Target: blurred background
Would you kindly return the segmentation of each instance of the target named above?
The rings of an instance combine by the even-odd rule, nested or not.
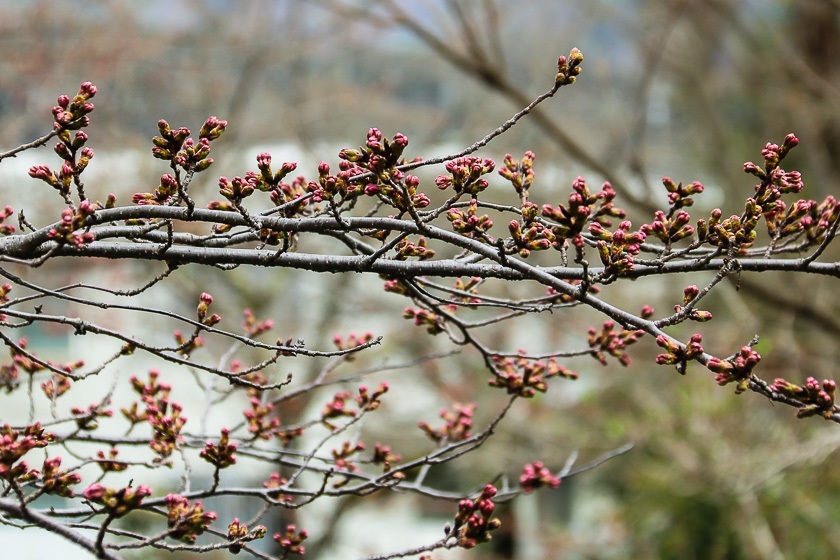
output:
[[[537,152],[534,198],[542,204],[566,201],[572,180],[583,175],[593,187],[609,179],[636,223],[666,201],[661,176],[707,185],[691,214],[697,219],[716,207],[736,214],[754,186],[741,164],[760,159],[760,148],[794,131],[802,141],[785,166],[803,172],[806,198],[820,200],[837,191],[840,172],[840,4],[835,0],[521,0],[252,0],[94,0],[74,2],[0,0],[0,151],[34,139],[50,129],[55,98],[89,80],[98,86],[89,145],[96,151],[87,182],[93,199],[154,189],[166,168],[149,154],[158,118],[196,130],[209,114],[229,121],[228,131],[214,147],[215,166],[192,188],[196,198],[216,198],[216,179],[254,169],[254,155],[268,149],[277,161],[299,161],[298,171],[312,177],[320,159],[335,165],[339,148],[361,144],[370,126],[409,136],[408,157],[450,154],[481,138],[552,85],[558,56],[578,46],[586,57],[580,79],[480,153],[498,160],[506,153]],[[524,460],[540,459],[557,471],[574,452],[582,464],[630,442],[634,450],[563,483],[559,489],[525,497],[504,511],[504,534],[470,554],[477,558],[623,559],[767,559],[840,557],[840,431],[833,425],[795,419],[793,411],[715,385],[710,372],[690,367],[686,377],[652,363],[658,348],[646,340],[636,346],[630,368],[583,359],[570,363],[582,380],[554,383],[547,396],[517,406],[503,431],[478,454],[435,474],[431,482],[450,489],[473,488],[502,469],[513,478]],[[385,336],[385,353],[406,359],[450,348],[400,320],[401,298],[384,294],[376,278],[321,278],[314,284],[288,271],[239,270],[222,276],[198,269],[179,271],[172,300],[205,290],[224,295],[230,310],[248,306],[279,321],[278,336],[304,337],[311,347],[327,348],[334,332],[371,330]],[[840,327],[836,287],[817,278],[745,274],[719,287],[706,306],[717,318],[702,327],[706,349],[726,356],[758,334],[763,379],[836,376]],[[475,355],[467,353],[414,367],[415,408],[389,411],[408,435],[392,444],[405,456],[421,438],[415,425],[452,401],[477,400],[490,418],[500,403]],[[529,317],[515,328],[486,334],[498,348],[539,352],[585,344],[585,330],[603,320],[580,311],[570,316]],[[378,529],[350,498],[331,510],[311,548],[312,557],[328,558],[378,552],[348,541]],[[44,148],[0,165],[0,204],[27,205],[28,217],[56,202],[25,174],[30,164],[55,162]],[[639,282],[609,290],[609,299],[634,312],[646,301],[664,313],[681,300],[683,287],[710,279],[699,276]],[[403,525],[449,516],[452,507],[418,501]],[[141,284],[145,266],[126,264],[113,273]],[[73,342],[47,332],[40,343],[70,353]]]

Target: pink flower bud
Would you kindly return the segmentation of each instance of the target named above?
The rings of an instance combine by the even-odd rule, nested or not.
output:
[[[94,97],[98,90],[95,85],[88,81],[81,84],[80,89],[80,93],[89,98]]]
[[[90,486],[83,492],[83,496],[87,499],[91,501],[95,501],[100,499],[106,494],[107,490],[103,485],[96,483]]]

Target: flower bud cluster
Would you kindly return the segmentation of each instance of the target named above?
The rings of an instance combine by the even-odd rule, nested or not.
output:
[[[536,489],[543,487],[557,488],[561,483],[561,479],[553,474],[540,460],[533,463],[525,464],[522,473],[519,478],[519,484],[525,493],[529,493]]]
[[[489,186],[489,182],[481,177],[492,172],[495,168],[495,163],[492,159],[469,156],[452,159],[444,165],[450,175],[439,175],[434,182],[441,191],[451,187],[457,194],[466,193],[474,196],[481,192]]]
[[[297,168],[297,163],[285,161],[275,173],[271,167],[271,155],[265,151],[256,156],[259,173],[251,171],[246,172],[244,178],[237,176],[231,180],[223,176],[219,180],[220,194],[226,198],[229,202],[211,201],[207,208],[215,210],[244,212],[241,204],[243,199],[251,195],[256,190],[268,193],[273,203],[278,206],[294,200],[299,203],[285,207],[285,216],[291,217],[303,212],[309,203],[307,193],[305,177],[298,176],[291,185],[281,180]],[[265,228],[259,230],[260,240],[270,245],[279,245],[286,237],[288,233]],[[213,231],[220,233],[230,230],[232,226],[224,224],[216,224]]]
[[[178,193],[178,188],[179,184],[177,179],[172,175],[167,173],[161,176],[160,183],[154,193],[135,193],[132,197],[132,202],[139,205],[163,205],[170,204],[175,198]]]
[[[556,207],[547,204],[542,206],[541,214],[557,223],[552,227],[552,231],[557,238],[556,249],[563,249],[569,240],[577,247],[583,247],[582,234],[587,223],[591,222],[596,223],[603,227],[611,227],[610,217],[622,219],[626,216],[625,212],[614,205],[616,193],[609,183],[604,183],[600,192],[591,195],[585,180],[579,176],[572,184],[573,191],[569,197],[567,207],[561,204]]]
[[[29,176],[33,178],[42,180],[57,190],[63,195],[67,195],[70,189],[70,185],[72,181],[72,168],[68,166],[62,166],[61,173],[56,173],[49,168],[51,167],[44,165],[31,166],[29,172]]]
[[[229,437],[231,431],[227,428],[222,428],[219,441],[216,445],[211,441],[206,441],[204,450],[200,451],[200,457],[212,465],[217,469],[224,469],[236,463],[237,458],[235,454],[238,447],[237,443],[231,443]]]
[[[256,156],[258,172],[247,171],[243,177],[236,176],[232,179],[222,176],[219,180],[219,192],[228,202],[212,201],[207,205],[208,209],[226,211],[241,211],[242,200],[253,194],[255,190],[268,193],[273,203],[277,206],[299,199],[299,203],[285,208],[285,216],[291,217],[303,212],[309,202],[306,197],[307,190],[305,178],[301,176],[296,178],[291,185],[282,181],[286,176],[297,168],[297,163],[285,161],[275,173],[271,168],[272,156],[265,151]],[[271,245],[276,245],[283,237],[283,232],[275,232],[271,230],[264,230],[260,232],[262,240],[272,239]],[[214,231],[218,233],[228,231],[231,226],[223,224],[215,224]]]
[[[106,458],[105,452],[101,450],[97,451],[97,458],[96,462],[102,471],[103,473],[110,472],[120,472],[125,470],[128,468],[129,464],[125,462],[116,460],[119,452],[116,448],[111,448]]]
[[[383,465],[383,472],[389,472],[392,468],[393,464],[397,462],[401,459],[400,455],[392,453],[391,447],[380,443],[375,443],[374,452],[371,462],[376,465]]]
[[[389,386],[387,382],[381,382],[377,388],[371,393],[365,385],[359,386],[359,393],[355,398],[356,403],[361,411],[369,411],[376,410],[381,403],[381,397],[389,390]]]
[[[435,253],[433,249],[427,247],[427,240],[421,236],[416,244],[405,239],[397,243],[394,248],[396,254],[393,259],[401,261],[406,260],[412,257],[416,257],[421,261],[430,259],[434,257]]]
[[[78,93],[74,96],[72,100],[66,95],[59,96],[57,101],[58,105],[53,107],[52,113],[55,120],[54,125],[54,129],[69,130],[76,130],[85,127],[89,125],[89,119],[88,115],[94,110],[94,104],[89,100],[94,97],[97,92],[97,87],[90,82],[85,82],[80,85]]]
[[[68,195],[72,184],[87,167],[94,155],[94,151],[85,145],[89,137],[84,131],[77,131],[72,137],[68,130],[61,130],[58,134],[59,142],[54,147],[54,152],[65,161],[59,172],[55,172],[45,165],[37,165],[30,168],[29,173],[30,177],[42,180],[60,192],[64,196]]]
[[[478,498],[474,501],[469,499],[461,500],[458,505],[458,511],[448,535],[457,536],[457,545],[466,549],[472,548],[479,544],[491,540],[490,532],[499,528],[502,524],[498,518],[492,518],[495,508],[495,504],[492,500],[498,491],[493,485],[487,484]]]
[[[42,490],[48,494],[52,494],[67,498],[71,498],[75,495],[70,487],[80,483],[82,478],[76,473],[69,473],[60,469],[61,461],[61,457],[52,457],[44,460],[42,471]]]
[[[352,443],[348,441],[344,441],[340,449],[333,449],[331,453],[333,457],[334,464],[337,470],[349,472],[357,472],[361,469],[349,459],[357,453],[366,450],[366,445],[362,442]]]
[[[370,183],[365,186],[364,193],[369,196],[377,196],[392,206],[400,211],[407,211],[410,207],[419,208],[426,208],[431,202],[426,194],[418,191],[420,181],[418,177],[413,175],[405,175],[403,182],[392,182],[388,184],[376,184]],[[395,169],[389,173],[393,176],[402,177],[402,172]]]
[[[464,440],[471,437],[472,421],[473,416],[477,407],[475,403],[464,404],[456,403],[452,405],[452,410],[442,409],[439,415],[445,421],[444,425],[436,429],[431,428],[426,422],[419,422],[418,427],[424,431],[429,438],[438,443],[452,443]]]
[[[513,220],[509,223],[508,228],[514,244],[518,251],[520,257],[526,258],[530,255],[531,251],[538,251],[545,250],[557,245],[557,239],[552,229],[535,220],[536,214],[536,205],[526,201],[522,206],[523,221]]]
[[[197,501],[190,505],[188,499],[182,496],[174,494],[168,494],[165,498],[165,504],[168,511],[167,519],[170,537],[191,544],[208,528],[211,523],[217,519],[217,514],[213,512],[206,512],[201,501]]]
[[[240,206],[243,200],[253,194],[259,181],[258,176],[253,172],[248,171],[244,178],[236,175],[232,180],[221,175],[218,182],[220,194],[233,204],[233,208]],[[222,208],[217,206],[213,209],[225,210],[231,207]]]
[[[55,438],[54,434],[46,432],[42,429],[39,422],[25,427],[23,431],[13,429],[8,423],[0,428],[0,479],[8,481],[25,481],[35,478],[39,474],[36,469],[30,470],[25,462],[19,460],[29,451],[36,448],[45,448]]]
[[[272,403],[261,404],[260,398],[252,397],[249,402],[252,409],[243,411],[249,431],[255,439],[269,440],[280,425],[280,420],[277,416],[273,415],[274,407]]]
[[[809,208],[808,215],[802,218],[801,222],[803,226],[808,240],[812,243],[821,243],[824,239],[831,225],[840,219],[840,203],[834,197],[829,195],[823,202],[818,205],[813,203]]]
[[[383,286],[384,291],[401,295],[407,295],[407,289],[405,283],[401,280],[397,278],[382,277],[385,279]]]
[[[153,431],[153,435],[150,446],[157,456],[154,460],[155,463],[165,462],[183,440],[181,431],[188,418],[181,415],[183,408],[179,403],[166,399],[162,399],[147,407],[147,420]]]
[[[183,332],[179,330],[175,330],[173,333],[173,337],[177,345],[177,350],[179,354],[185,357],[189,357],[194,351],[204,346],[205,342],[204,338],[198,335],[198,330],[194,331],[190,336],[185,336]],[[215,320],[219,316],[211,316],[207,319]]]
[[[344,201],[355,199],[365,192],[362,184],[352,179],[366,171],[362,168],[356,167],[345,161],[340,162],[340,172],[334,176],[330,172],[330,165],[323,160],[318,167],[318,181],[309,181],[306,187],[306,191],[312,194],[312,202],[330,201],[339,206]]]
[[[65,375],[53,373],[49,379],[41,383],[41,389],[48,398],[52,400],[57,399],[68,392],[72,384],[71,379]],[[38,370],[43,369],[41,365],[36,363],[30,358],[13,350],[14,362],[11,367],[3,372],[10,375],[11,379],[7,380],[13,383],[13,386],[6,385],[8,392],[15,388],[14,382],[17,378],[17,362],[25,363],[37,368]],[[51,361],[46,362],[54,368],[61,370],[68,374],[83,367],[85,362],[79,359],[76,363],[55,364]],[[25,343],[25,338],[20,341]]]
[[[448,307],[451,311],[455,312],[459,306],[469,307],[474,306],[482,301],[478,294],[478,287],[484,280],[479,277],[472,277],[465,281],[457,277],[453,286],[453,290],[472,295],[465,295],[453,294],[453,300],[460,302],[457,304],[452,304]]]
[[[767,143],[761,153],[764,160],[764,170],[759,169],[756,165],[751,163],[745,164],[745,171],[755,175],[762,180],[775,169],[791,150],[799,144],[799,140],[793,133],[789,133],[785,138],[781,146],[771,143]]]
[[[268,495],[272,499],[288,503],[293,501],[292,496],[282,494],[279,489],[283,487],[288,483],[287,479],[281,477],[279,473],[272,473],[267,481],[263,483],[263,487],[269,490]]]
[[[284,206],[283,215],[287,217],[294,217],[302,214],[309,204],[308,193],[308,183],[303,175],[298,175],[289,183],[285,182],[281,182],[278,187],[270,191],[270,200],[277,206]]]
[[[271,164],[272,159],[270,153],[264,152],[257,155],[257,163],[259,171],[259,180],[256,184],[257,189],[264,192],[273,192],[280,189],[284,178],[297,168],[297,163],[293,162],[284,162],[276,172],[272,171]]]
[[[130,382],[133,390],[140,395],[142,402],[148,406],[154,404],[159,401],[167,401],[171,390],[171,385],[158,382],[159,374],[158,370],[150,369],[148,376],[148,381],[145,383],[141,381],[135,376],[130,376]],[[140,412],[138,403],[134,402],[130,408],[124,408],[120,410],[129,422],[135,424],[147,421],[148,415],[147,411]]]
[[[545,380],[554,377],[561,377],[569,379],[577,379],[579,375],[558,364],[553,357],[546,361],[538,360],[530,360],[521,356],[514,358],[509,357],[493,356],[494,368],[494,376],[488,382],[489,386],[505,388],[508,394],[514,394],[526,398],[531,398],[538,392],[547,392],[547,385]]]
[[[631,222],[625,219],[619,225],[615,232],[610,232],[597,222],[590,224],[589,231],[597,240],[597,247],[600,259],[605,268],[607,274],[619,276],[635,269],[633,257],[639,254],[642,244],[646,237],[646,233],[641,229],[635,232],[630,232]]]
[[[86,244],[95,240],[95,235],[89,231],[82,233],[76,233],[76,231],[82,228],[87,217],[93,215],[95,211],[94,205],[88,200],[84,200],[79,204],[78,209],[66,208],[62,211],[61,218],[56,227],[50,229],[48,233],[48,238],[57,242],[62,245],[67,244],[75,245],[77,248],[81,248]]]
[[[766,199],[759,199],[758,202],[763,205],[767,202],[771,202],[779,198],[781,195],[791,193],[800,193],[804,186],[801,175],[799,171],[793,171],[787,172],[780,168],[776,168],[770,174],[770,183],[771,187],[767,190]]]
[[[145,410],[141,412],[139,403],[135,402],[128,408],[122,408],[121,412],[126,419],[133,424],[147,422],[150,426],[153,434],[149,444],[157,456],[154,461],[158,463],[164,462],[175,450],[182,440],[181,431],[188,418],[180,415],[184,407],[178,403],[170,400],[169,396],[171,389],[170,385],[158,382],[159,374],[158,370],[150,370],[148,380],[145,384],[135,376],[131,376],[130,381],[133,390],[140,395]]]
[[[296,356],[296,349],[300,349],[304,348],[305,344],[303,340],[299,338],[294,341],[292,336],[283,341],[283,337],[278,337],[275,343],[276,346],[285,347],[279,351],[280,355],[289,357],[290,356]]]
[[[628,330],[623,328],[619,331],[615,330],[616,325],[614,321],[608,320],[604,322],[600,331],[593,328],[588,328],[588,344],[591,350],[591,355],[597,359],[602,365],[607,365],[606,355],[610,355],[618,359],[621,364],[626,366],[632,362],[630,356],[623,351],[637,341],[645,334],[643,330]]]
[[[5,283],[0,286],[0,304],[5,304],[9,302],[9,298],[8,295],[13,288],[10,283]],[[7,314],[0,312],[0,322],[5,322],[8,318]],[[0,365],[0,370],[6,366]]]
[[[675,305],[674,309],[676,313],[681,314],[685,312],[685,308],[682,306],[687,306],[699,295],[699,289],[695,284],[685,287],[684,292],[683,305]],[[714,317],[711,312],[697,309],[692,307],[688,312],[688,318],[694,321],[701,322],[705,322],[710,320]]]
[[[654,236],[668,246],[680,240],[693,235],[694,231],[694,227],[688,224],[691,218],[688,212],[680,210],[675,213],[672,217],[667,217],[663,211],[656,211],[654,221],[649,224],[644,224],[639,230],[646,234]]]
[[[242,549],[242,544],[255,540],[261,539],[265,537],[267,530],[265,526],[259,525],[249,531],[248,526],[240,522],[239,518],[234,518],[232,522],[228,525],[227,540],[233,543],[228,548],[232,554],[238,554]]]
[[[257,321],[254,313],[249,307],[243,310],[244,319],[242,325],[243,331],[249,338],[254,338],[265,332],[271,330],[274,326],[274,322],[272,319],[268,319],[261,321]]]
[[[732,358],[726,360],[722,360],[716,357],[710,358],[706,365],[708,369],[717,374],[715,380],[721,387],[730,383],[736,383],[736,394],[743,393],[748,387],[752,370],[762,357],[748,346],[744,346],[739,353]]]
[[[663,177],[662,182],[668,193],[668,202],[672,209],[671,213],[682,208],[692,206],[694,202],[692,195],[699,194],[704,191],[704,186],[699,182],[695,181],[688,185],[684,186],[682,182],[676,184],[670,177]]]
[[[256,232],[261,242],[270,246],[277,246],[283,243],[284,245],[283,251],[291,250],[295,251],[297,247],[298,237],[298,233],[293,231],[288,232],[268,227],[262,227]],[[236,207],[218,201],[214,201],[208,204],[208,209],[222,209],[226,211],[236,210]],[[212,229],[214,233],[220,233],[229,231],[234,227],[228,224],[222,224],[216,223]],[[285,214],[293,216],[292,207],[286,207]],[[301,201],[301,209],[308,203],[308,199]],[[240,211],[247,216],[247,210],[240,207]]]
[[[1,212],[0,210],[0,235],[9,235],[17,231],[14,225],[4,223],[5,219],[14,214],[14,209],[10,206],[5,206]]]
[[[102,417],[109,418],[113,416],[113,411],[104,407],[111,402],[109,398],[101,404],[90,404],[87,409],[75,406],[71,408],[71,413],[79,430],[86,431],[95,431],[99,426],[97,419]]]
[[[213,303],[213,296],[205,292],[200,295],[198,307],[197,308],[197,320],[207,326],[212,326],[221,322],[221,318],[218,314],[208,315],[209,306]]]
[[[51,400],[57,399],[67,393],[73,384],[67,376],[53,373],[48,380],[41,383],[41,388],[45,395]]]
[[[372,340],[374,336],[372,332],[367,332],[360,335],[351,332],[345,339],[341,335],[337,334],[333,336],[333,342],[339,351],[351,350],[368,343]],[[345,355],[345,360],[349,362],[355,360],[355,353],[349,353]]]
[[[405,308],[402,316],[406,319],[413,319],[416,326],[426,326],[427,332],[434,335],[444,332],[443,319],[437,314],[428,310],[420,308]]]
[[[743,168],[746,173],[756,176],[762,182],[755,186],[756,194],[748,203],[745,214],[748,219],[754,219],[757,212],[763,212],[768,223],[768,230],[775,239],[798,233],[801,228],[796,222],[807,210],[805,201],[799,201],[794,204],[789,212],[785,214],[785,204],[780,200],[783,194],[800,192],[804,186],[799,171],[787,172],[778,166],[791,149],[797,146],[800,140],[793,134],[788,134],[781,146],[769,142],[762,151],[764,169],[752,162],[745,163]],[[753,206],[758,206],[758,211],[753,210]]]
[[[281,442],[284,447],[289,445],[293,440],[303,435],[304,431],[302,427],[289,427],[287,428],[278,428],[274,430],[274,436]]]
[[[347,404],[352,395],[350,391],[339,392],[334,395],[332,401],[328,402],[322,410],[321,415],[321,423],[332,431],[337,427],[328,420],[346,417],[354,418],[361,412],[370,411],[377,409],[381,403],[381,398],[389,389],[387,382],[383,382],[372,392],[364,385],[360,386],[358,395],[353,399],[358,407],[358,411],[349,409]]]
[[[583,61],[583,53],[578,49],[573,47],[568,57],[564,56],[559,57],[558,62],[558,72],[555,77],[555,83],[560,86],[573,84],[581,71],[581,65]]]
[[[181,149],[184,143],[191,133],[189,129],[185,127],[181,127],[175,130],[172,129],[167,121],[162,119],[157,122],[160,135],[153,137],[152,141],[154,146],[152,150],[153,156],[159,159],[171,161]]]
[[[7,282],[0,286],[0,303],[9,303],[9,294],[12,290],[12,285]]]
[[[830,379],[825,379],[820,383],[815,377],[808,377],[804,385],[797,385],[782,378],[777,378],[771,386],[772,390],[799,401],[804,405],[797,411],[797,417],[803,418],[818,415],[828,418],[837,412],[835,404],[836,382]]]
[[[745,206],[745,216],[743,220],[740,216],[734,215],[722,221],[722,212],[719,208],[713,210],[708,221],[702,219],[698,221],[697,226],[698,240],[714,246],[743,250],[753,245],[757,236],[755,228],[761,215],[761,207],[757,206],[754,200],[749,198]]]
[[[511,182],[516,192],[522,197],[527,197],[528,190],[533,183],[534,178],[533,163],[536,156],[532,151],[526,151],[521,161],[514,160],[512,154],[506,154],[503,161],[503,166],[498,170],[499,175]]]
[[[664,335],[659,335],[656,339],[656,344],[665,349],[666,353],[657,355],[656,359],[656,363],[660,365],[676,365],[681,373],[684,373],[687,361],[694,359],[703,354],[702,337],[701,333],[695,333],[690,338],[689,343],[684,346]]]
[[[487,214],[478,215],[477,199],[473,198],[465,211],[458,208],[452,208],[446,212],[446,216],[452,225],[454,231],[466,237],[477,239],[485,240],[492,243],[493,239],[486,234],[494,224]]]
[[[210,143],[219,138],[227,126],[227,122],[212,116],[205,121],[200,130],[198,143],[190,135],[190,130],[185,127],[172,129],[167,121],[162,119],[158,121],[159,136],[154,136],[152,140],[153,146],[152,153],[154,157],[171,162],[173,166],[177,166],[190,173],[204,171],[213,163],[213,159],[208,157],[211,150]]]
[[[129,486],[119,489],[108,488],[98,483],[90,485],[84,492],[83,495],[89,502],[103,506],[103,508],[112,518],[118,518],[122,517],[131,511],[140,508],[144,499],[152,494],[152,490],[146,485],[141,485],[136,488]]]
[[[405,162],[403,153],[409,142],[408,138],[402,133],[397,133],[390,141],[384,137],[381,131],[376,128],[370,128],[364,145],[357,150],[345,148],[339,152],[339,157],[343,160],[365,170],[374,173],[380,183],[386,183],[392,180],[400,181],[403,177],[400,172],[393,168]]]
[[[341,161],[339,165],[340,171],[336,176],[329,175],[329,166],[323,162],[319,168],[319,183],[310,182],[308,190],[314,193],[313,201],[335,200],[336,195],[341,195],[341,201],[354,199],[360,195],[374,196],[401,211],[407,211],[410,207],[421,208],[428,206],[431,202],[426,195],[418,191],[420,179],[415,176],[406,174],[396,167],[405,163],[403,153],[408,144],[408,138],[399,132],[389,141],[378,128],[370,128],[365,144],[358,149],[343,148],[339,153]],[[356,178],[372,173],[373,177]]]
[[[763,214],[768,232],[772,239],[776,240],[800,234],[805,228],[805,223],[812,223],[810,215],[812,208],[816,206],[816,202],[812,200],[801,200],[796,201],[788,208],[784,201],[779,201],[772,205],[769,210],[765,210]]]
[[[13,391],[19,384],[19,371],[22,370],[29,374],[40,372],[46,368],[45,364],[69,374],[85,365],[83,360],[71,363],[57,364],[49,360],[41,360],[33,353],[27,350],[28,342],[26,338],[20,338],[17,344],[17,348],[13,347],[9,349],[12,359],[11,363],[0,366],[0,380],[8,392]],[[11,289],[11,285],[0,286],[0,290],[8,293]],[[42,383],[42,389],[47,390]]]
[[[347,402],[352,396],[351,391],[343,391],[335,394],[332,400],[326,404],[321,413],[321,421],[324,426],[333,431],[338,428],[328,420],[345,417],[355,417],[358,412],[347,408]]]
[[[297,234],[294,232],[285,232],[266,227],[262,227],[258,232],[258,234],[260,241],[270,246],[277,246],[279,245],[288,239],[290,242],[289,246],[294,247],[296,244]],[[218,224],[214,227],[214,231],[220,231],[216,228],[227,227],[227,225]]]
[[[297,531],[297,527],[293,524],[288,524],[284,535],[279,533],[273,535],[273,539],[277,542],[284,551],[282,557],[284,558],[289,554],[303,555],[305,552],[305,548],[301,543],[308,538],[308,532],[304,530]]]

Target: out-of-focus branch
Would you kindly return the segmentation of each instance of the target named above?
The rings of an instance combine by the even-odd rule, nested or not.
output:
[[[494,62],[495,57],[486,53],[484,48],[471,32],[468,25],[464,27],[465,21],[462,8],[457,2],[450,3],[458,21],[462,23],[461,34],[468,39],[468,54],[460,53],[448,42],[440,38],[406,12],[394,0],[378,0],[378,4],[386,7],[390,16],[388,24],[401,27],[409,31],[417,37],[439,56],[457,69],[472,77],[517,106],[524,106],[530,101],[531,96],[511,83],[504,72],[502,65]],[[537,109],[532,112],[531,122],[538,127],[573,160],[596,173],[612,184],[630,204],[647,214],[651,214],[657,209],[651,202],[637,195],[624,186],[623,182],[610,167],[593,156],[567,132],[542,110]],[[346,14],[356,15],[363,24],[382,25],[382,18],[362,18],[363,12],[354,11],[338,1],[327,5]]]

